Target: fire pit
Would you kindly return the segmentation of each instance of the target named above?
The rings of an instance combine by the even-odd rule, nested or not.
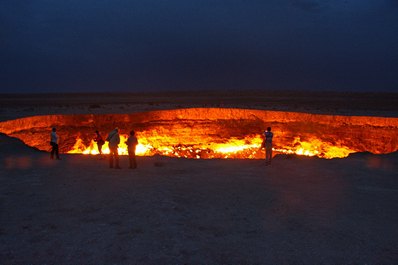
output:
[[[239,109],[207,108],[193,108],[125,114],[80,115],[56,115],[36,116],[0,122],[0,132],[20,139],[26,144],[41,150],[49,151],[49,136],[52,126],[57,127],[57,132],[60,137],[60,153],[99,154],[96,145],[93,140],[95,130],[99,131],[105,139],[108,132],[116,127],[120,129],[121,137],[120,154],[127,154],[127,149],[124,142],[130,130],[135,129],[140,143],[137,148],[137,155],[147,156],[160,155],[175,157],[196,158],[231,158],[252,159],[264,157],[264,150],[259,150],[262,140],[261,134],[266,127],[271,126],[274,133],[274,153],[296,154],[300,155],[317,156],[323,158],[343,158],[354,152],[370,152],[376,154],[390,153],[398,150],[398,118],[354,116],[345,116],[325,115],[291,112]],[[104,154],[109,152],[107,142],[103,147]]]

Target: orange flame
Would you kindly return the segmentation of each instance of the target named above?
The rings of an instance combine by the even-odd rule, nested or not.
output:
[[[179,139],[159,135],[153,132],[142,132],[137,134],[139,141],[136,150],[136,156],[147,156],[160,155],[174,157],[192,158],[196,159],[205,158],[233,158],[258,159],[264,157],[264,151],[260,150],[262,139],[261,135],[248,136],[243,139],[233,138],[228,139],[223,142],[212,142],[211,139],[202,139],[203,143],[185,144],[180,143]],[[315,138],[308,141],[301,141],[300,137],[296,137],[290,144],[286,144],[281,147],[279,143],[274,143],[273,153],[294,154],[308,156],[316,156],[329,159],[334,158],[343,158],[356,151],[349,148],[338,143],[333,144],[325,142]],[[78,137],[72,149],[67,153],[76,154],[88,154],[95,155],[99,154],[97,145],[92,139],[88,146],[84,145],[83,141]],[[128,155],[126,141],[128,136],[121,133],[118,151],[120,155]],[[102,148],[102,154],[110,154],[107,141]]]
[[[296,137],[293,142],[291,147],[282,148],[280,149],[275,149],[275,151],[287,154],[292,154],[308,156],[317,156],[323,158],[329,159],[336,158],[342,158],[347,157],[350,153],[354,153],[357,151],[350,149],[350,148],[339,143],[331,144],[326,142],[322,142],[321,140],[315,138],[308,141],[301,141],[300,137]]]
[[[68,151],[68,153],[75,154],[83,154],[98,155],[99,151],[96,143],[93,139],[88,146],[85,145],[80,137],[78,137],[72,149],[73,150]],[[150,145],[146,145],[139,143],[136,148],[136,154],[139,156],[150,156],[151,152],[150,151],[152,147]],[[121,155],[128,155],[127,146],[125,142],[127,141],[128,136],[123,134],[124,135],[120,135],[120,143],[118,149],[118,153]],[[106,143],[102,146],[102,153],[105,154],[109,154],[110,152],[108,145],[108,142],[104,142]]]

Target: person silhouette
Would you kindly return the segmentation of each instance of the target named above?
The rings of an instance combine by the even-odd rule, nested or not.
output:
[[[55,155],[57,160],[60,160],[59,153],[59,138],[56,132],[56,128],[54,126],[50,135],[50,145],[52,146],[50,158],[53,159],[54,159],[54,153]]]
[[[273,134],[271,131],[271,127],[268,127],[264,133],[264,138],[265,156],[265,160],[267,165],[271,164],[272,158],[272,146]]]
[[[138,145],[138,141],[135,135],[135,133],[133,129],[130,133],[130,135],[126,142],[125,142],[128,148],[129,162],[129,168],[132,169],[137,168],[136,157],[135,150],[136,152],[136,146]]]
[[[118,146],[120,142],[119,129],[116,127],[114,130],[109,133],[107,138],[106,139],[109,143],[109,148],[110,152],[109,157],[109,167],[112,168],[114,167],[114,160],[115,162],[115,167],[116,169],[120,169],[119,162],[118,150]]]
[[[96,130],[96,138],[95,136],[94,140],[97,144],[98,150],[100,155],[102,155],[102,147],[105,142],[104,141],[98,130]]]

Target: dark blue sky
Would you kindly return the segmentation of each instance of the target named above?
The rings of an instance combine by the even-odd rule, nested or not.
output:
[[[360,91],[398,91],[398,0],[184,0],[21,0],[0,0],[0,92],[24,92],[135,91],[221,89],[225,90],[264,89]]]

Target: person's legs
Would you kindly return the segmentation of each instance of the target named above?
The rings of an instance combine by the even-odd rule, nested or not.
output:
[[[132,158],[133,164],[133,168],[137,168],[136,157],[135,153],[134,151]]]
[[[135,155],[135,151],[129,150],[128,149],[129,161],[129,168],[135,168],[137,167],[136,162]]]
[[[52,148],[51,151],[50,158],[53,159],[54,158],[55,148],[53,143],[51,143]]]
[[[113,168],[113,155],[114,157],[113,149],[109,148],[110,151],[109,156],[109,167],[112,168]]]
[[[57,159],[59,160],[60,159],[59,154],[59,145],[58,144],[54,144],[54,147],[56,158]]]
[[[100,155],[102,155],[102,145],[101,144],[97,144],[98,150]]]
[[[119,163],[119,159],[117,147],[113,149],[114,156],[115,162],[115,168],[120,168]]]
[[[266,145],[266,161],[267,163],[271,163],[272,157],[272,144],[268,143]]]
[[[132,168],[133,166],[132,154],[130,150],[128,150],[129,165],[129,168]]]
[[[136,158],[135,153],[133,153],[129,154],[130,169],[131,168],[136,168],[137,166],[136,162]]]

